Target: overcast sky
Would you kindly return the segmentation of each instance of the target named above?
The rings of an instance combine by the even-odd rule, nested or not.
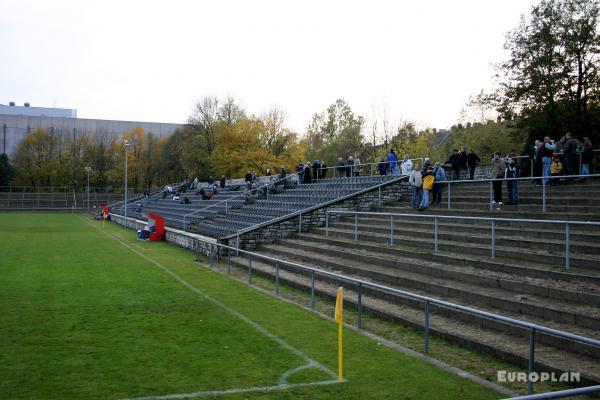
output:
[[[78,109],[78,117],[184,123],[195,101],[205,95],[225,96],[229,94],[237,98],[249,113],[260,114],[275,106],[285,108],[288,126],[302,133],[314,113],[322,111],[338,97],[345,98],[356,112],[371,121],[374,108],[380,116],[385,104],[391,121],[411,120],[423,127],[447,128],[458,120],[459,112],[471,94],[492,86],[492,64],[504,59],[503,45],[506,32],[518,26],[520,14],[527,13],[537,1],[523,0],[382,1],[374,0],[352,1],[307,0],[285,1],[228,0],[210,1],[53,1],[0,0],[0,104],[29,102],[33,105]]]

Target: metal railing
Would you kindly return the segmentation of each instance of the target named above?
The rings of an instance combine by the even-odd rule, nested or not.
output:
[[[394,246],[395,227],[396,217],[403,217],[429,219],[433,219],[434,229],[434,252],[439,252],[439,220],[455,220],[478,221],[490,222],[490,258],[495,260],[496,254],[496,222],[535,224],[545,224],[564,225],[565,229],[564,243],[565,253],[565,269],[569,271],[571,260],[571,226],[600,226],[600,222],[556,220],[519,219],[507,218],[485,217],[456,216],[440,215],[397,213],[363,212],[357,211],[337,210],[329,210],[326,212],[325,225],[325,233],[327,238],[329,235],[329,214],[354,215],[354,241],[358,240],[360,236],[359,230],[358,219],[358,215],[372,216],[389,217],[389,245]]]
[[[430,309],[432,305],[504,323],[526,329],[529,333],[528,370],[528,393],[532,395],[534,382],[530,379],[535,363],[536,334],[541,333],[600,348],[600,340],[593,339],[548,327],[512,318],[422,295],[347,276],[340,274],[323,270],[241,249],[240,248],[198,239],[201,242],[207,243],[209,249],[207,254],[211,269],[222,253],[219,249],[226,250],[227,264],[227,272],[231,273],[231,253],[246,255],[248,260],[248,283],[251,284],[253,271],[252,260],[263,260],[274,264],[275,284],[275,294],[279,296],[280,288],[280,267],[283,266],[308,273],[310,277],[311,309],[315,311],[316,296],[315,280],[317,276],[323,276],[339,282],[345,282],[356,287],[357,299],[356,305],[357,317],[356,323],[358,328],[362,329],[362,298],[364,289],[370,289],[418,301],[423,304],[424,318],[423,328],[424,334],[423,352],[429,355],[430,341]]]
[[[505,399],[506,400],[546,400],[563,398],[600,393],[600,384],[595,386],[591,386],[580,388],[571,389],[558,391],[554,392],[549,392],[531,395],[514,397]]]
[[[447,185],[447,189],[444,194],[446,194],[447,209],[451,209],[452,197],[452,185],[461,184],[475,184],[485,182],[489,182],[489,209],[493,210],[493,182],[497,181],[506,182],[513,181],[517,182],[522,181],[528,181],[541,180],[542,211],[543,213],[547,212],[547,188],[548,184],[545,181],[566,179],[564,180],[579,179],[586,179],[599,178],[600,174],[593,174],[589,175],[569,175],[551,176],[508,178],[487,179],[469,180],[453,180],[435,181],[434,184]]]
[[[291,178],[298,177],[298,173],[293,173],[285,176],[285,177],[267,181],[266,183],[253,189],[247,190],[240,194],[220,201],[198,210],[192,212],[183,216],[182,228],[185,232],[187,228],[186,219],[191,216],[197,214],[201,212],[220,205],[224,205],[225,209],[225,214],[228,215],[228,204],[231,200],[236,199],[244,198],[248,194],[253,194],[261,192],[264,190],[267,200],[269,196],[269,188],[272,186],[277,186],[277,183],[283,181],[285,186],[285,182]]]

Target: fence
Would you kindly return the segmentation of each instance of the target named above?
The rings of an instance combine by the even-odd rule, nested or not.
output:
[[[600,341],[551,328],[460,305],[367,281],[319,269],[241,249],[217,243],[210,243],[203,241],[209,246],[198,246],[198,248],[208,247],[207,255],[211,269],[222,254],[226,252],[227,262],[227,272],[231,274],[231,253],[246,255],[248,260],[248,283],[251,284],[253,271],[252,260],[263,260],[274,264],[275,288],[275,295],[279,295],[280,289],[280,270],[281,266],[308,273],[310,280],[310,308],[315,311],[316,297],[315,281],[317,274],[337,282],[349,284],[356,288],[357,298],[356,305],[357,319],[356,324],[359,329],[363,329],[362,315],[363,290],[370,289],[418,301],[423,304],[424,321],[423,326],[424,337],[423,352],[429,355],[430,341],[430,309],[432,305],[493,320],[526,329],[529,333],[528,370],[528,393],[532,395],[534,382],[530,379],[535,363],[536,333],[542,333],[550,335],[596,347],[600,347]]]
[[[516,182],[523,181],[528,181],[532,182],[536,181],[540,181],[540,186],[541,204],[542,212],[547,212],[547,185],[546,181],[554,181],[578,179],[590,179],[599,178],[600,174],[593,174],[591,175],[565,175],[557,176],[535,177],[509,178],[488,179],[470,180],[455,180],[437,181],[434,183],[441,185],[446,185],[447,209],[451,209],[452,199],[452,185],[463,184],[475,184],[485,182],[489,182],[489,209],[493,210],[493,182],[497,181],[506,182],[512,181]]]
[[[495,260],[496,248],[496,222],[534,224],[543,224],[564,225],[565,239],[564,243],[565,255],[565,269],[569,271],[571,258],[571,242],[570,238],[571,230],[571,226],[596,226],[600,227],[600,222],[578,221],[556,220],[519,219],[505,218],[477,217],[417,214],[367,212],[328,210],[326,213],[325,228],[326,236],[329,236],[329,214],[350,215],[354,215],[354,241],[359,240],[358,215],[365,215],[389,217],[390,221],[389,225],[390,229],[389,242],[390,246],[394,245],[395,219],[397,217],[432,219],[434,226],[434,252],[439,252],[439,233],[438,220],[455,220],[478,221],[490,222],[490,258]]]

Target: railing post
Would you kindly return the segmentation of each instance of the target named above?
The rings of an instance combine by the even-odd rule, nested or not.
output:
[[[542,179],[542,208],[544,213],[545,213],[547,208],[546,205],[546,180]]]
[[[301,234],[302,230],[302,213],[299,213],[299,218],[298,229],[298,233]]]
[[[450,209],[451,207],[451,181],[446,181],[448,182],[447,199],[447,208]]]
[[[378,188],[378,206],[381,207],[381,185],[379,185]]]
[[[213,261],[214,255],[213,246],[211,243],[209,246],[209,264],[210,268],[213,268]]]
[[[314,270],[311,270],[311,310],[315,311],[315,275]]]
[[[183,231],[186,232],[186,215],[184,215],[183,220]]]
[[[227,258],[227,274],[230,275],[231,271],[231,260],[230,251],[228,248],[227,253],[228,251]]]
[[[428,355],[429,353],[429,340],[430,336],[429,329],[430,321],[429,323],[430,317],[430,307],[429,300],[425,302],[424,312],[425,316],[424,327],[424,354]]]
[[[248,261],[248,283],[251,284],[252,282],[252,256],[253,255],[249,254]]]
[[[567,222],[565,225],[565,269],[568,270],[570,269],[570,224]]]
[[[329,223],[329,213],[326,209],[325,214],[326,214],[325,221],[325,225],[326,237],[330,236],[329,235],[328,227]]]
[[[534,327],[530,331],[530,345],[529,349],[528,372],[528,379],[527,377],[528,385],[528,395],[533,394],[533,381],[531,380],[531,376],[534,371],[535,361],[535,351],[536,331]]]
[[[393,246],[394,244],[394,216],[392,215],[390,215],[390,246]]]
[[[236,244],[237,254],[235,255],[239,256],[240,242],[240,236],[239,229],[236,234]]]
[[[358,282],[358,289],[357,310],[357,327],[362,330],[362,283]]]
[[[495,259],[495,238],[496,240],[495,233],[495,220],[492,220],[491,223],[491,259]]]
[[[278,296],[279,296],[279,263],[277,260],[275,263],[275,295]]]
[[[530,161],[530,177],[533,178],[534,176],[534,161],[532,158]]]
[[[578,175],[582,175],[582,156],[583,152],[578,152],[579,166],[579,171]]]
[[[228,215],[227,198],[225,201],[225,215]]]
[[[493,183],[490,179],[489,184],[489,209],[490,211],[494,208],[492,207],[493,201]]]
[[[357,241],[358,239],[358,214],[355,214],[354,225],[354,240]]]
[[[434,252],[438,253],[438,220],[437,216],[435,217],[434,218]]]

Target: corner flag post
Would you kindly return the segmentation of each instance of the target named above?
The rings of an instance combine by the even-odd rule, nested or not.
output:
[[[335,311],[335,320],[338,324],[338,382],[341,383],[343,382],[343,288],[339,286],[337,293]]]

